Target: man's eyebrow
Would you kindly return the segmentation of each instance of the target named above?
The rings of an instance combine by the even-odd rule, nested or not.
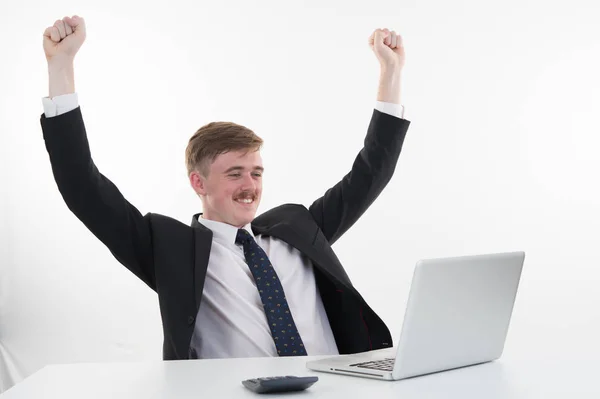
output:
[[[229,173],[235,171],[240,171],[244,170],[244,167],[240,166],[234,166],[229,168],[223,173]],[[258,170],[262,172],[264,171],[264,168],[260,166],[257,166],[252,169],[254,170]]]

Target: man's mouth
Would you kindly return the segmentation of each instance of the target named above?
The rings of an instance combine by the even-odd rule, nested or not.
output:
[[[237,202],[245,204],[250,204],[254,202],[254,199],[248,198],[244,198],[242,199],[237,199],[236,202]]]
[[[235,202],[240,203],[246,205],[252,204],[256,200],[256,196],[252,193],[241,193],[236,199],[235,197]]]

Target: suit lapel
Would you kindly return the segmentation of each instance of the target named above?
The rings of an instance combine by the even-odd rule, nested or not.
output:
[[[194,245],[195,249],[194,258],[194,280],[196,308],[198,310],[202,297],[203,289],[208,265],[212,243],[212,231],[197,221],[199,214],[193,216],[191,226],[193,227],[194,235]]]
[[[330,246],[321,244],[321,241],[314,240],[314,235],[301,234],[291,225],[287,223],[278,223],[272,226],[266,226],[252,222],[252,229],[255,235],[262,235],[275,237],[287,243],[295,248],[310,259],[315,267],[331,277],[335,281],[341,284],[351,291],[355,291],[349,279]]]
[[[327,275],[335,282],[343,286],[350,291],[356,291],[332,249],[315,225],[313,229],[306,228],[307,232],[301,231],[288,222],[279,222],[271,225],[267,222],[257,218],[250,224],[255,235],[271,236],[280,239],[295,248],[310,259],[315,267]],[[201,224],[197,219],[201,214],[195,214],[192,220],[191,227],[193,227],[195,252],[194,257],[194,280],[196,307],[198,308],[201,301],[205,279],[212,243],[212,231]]]

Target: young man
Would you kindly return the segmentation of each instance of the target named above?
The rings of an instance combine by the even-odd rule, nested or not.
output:
[[[368,42],[382,66],[377,102],[362,149],[348,174],[309,207],[287,203],[254,218],[262,193],[261,139],[249,129],[234,123],[217,122],[201,127],[189,141],[186,158],[190,184],[202,201],[203,212],[193,216],[191,227],[163,215],[150,213],[143,215],[125,199],[114,184],[98,171],[91,157],[81,110],[77,103],[73,74],[73,61],[86,36],[84,19],[75,16],[58,20],[44,32],[44,46],[49,72],[49,96],[43,99],[45,112],[41,117],[41,125],[55,180],[68,207],[120,262],[158,293],[164,334],[163,359],[341,354],[353,353],[392,346],[389,330],[355,289],[331,247],[357,220],[377,197],[392,177],[409,123],[403,119],[400,101],[400,80],[405,55],[400,36],[386,29],[374,31]]]

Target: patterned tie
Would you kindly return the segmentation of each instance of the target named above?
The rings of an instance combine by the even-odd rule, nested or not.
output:
[[[256,283],[271,332],[279,356],[303,356],[307,355],[305,348],[295,324],[284,293],[282,285],[271,263],[263,249],[258,245],[248,231],[239,228],[236,238],[236,243],[243,245],[245,258]]]

